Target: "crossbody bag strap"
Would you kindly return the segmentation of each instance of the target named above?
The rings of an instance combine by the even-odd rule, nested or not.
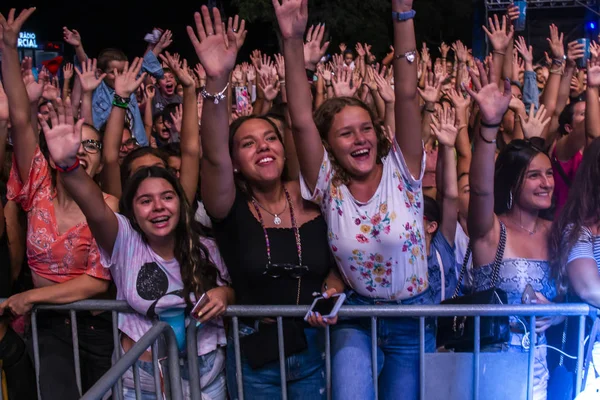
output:
[[[500,221],[500,239],[497,250],[494,262],[492,276],[491,285],[490,289],[496,287],[498,281],[500,269],[504,255],[506,243],[506,228],[504,224]]]
[[[451,298],[454,299],[458,297],[460,293],[460,288],[464,277],[466,273],[468,264],[470,260],[472,252],[471,247],[471,245],[470,240],[465,254],[465,255],[461,269],[461,271],[459,275],[458,282],[453,295]]]
[[[598,334],[599,326],[599,321],[598,317],[596,317],[593,324],[588,341],[589,344],[587,350],[583,365],[583,374],[584,372],[582,383],[582,388],[585,388],[588,375],[589,367],[590,362],[592,358],[593,347]],[[594,371],[597,377],[596,369],[594,365]]]
[[[570,188],[571,186],[571,180],[567,175],[559,160],[558,160],[556,156],[551,157],[551,163],[554,168],[556,169],[566,185]]]

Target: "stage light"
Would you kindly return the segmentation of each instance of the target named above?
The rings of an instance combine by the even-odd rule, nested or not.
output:
[[[596,28],[596,24],[594,22],[590,22],[588,25],[591,30],[592,28],[592,30]]]

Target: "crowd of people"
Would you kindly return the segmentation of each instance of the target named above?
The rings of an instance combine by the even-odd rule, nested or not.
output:
[[[518,6],[493,17],[484,29],[493,53],[479,61],[463,43],[442,44],[435,60],[426,44],[416,47],[413,0],[392,0],[393,40],[390,53],[378,60],[367,43],[330,49],[323,24],[308,27],[307,0],[272,0],[282,42],[282,54],[268,55],[255,50],[246,62],[237,57],[247,35],[245,22],[237,16],[224,20],[217,9],[202,8],[187,31],[198,60],[187,60],[166,51],[173,39],[172,31],[156,30],[147,36],[147,52],[133,59],[118,49],[105,49],[94,58],[84,50],[81,34],[65,26],[64,39],[76,54],[75,65],[64,64],[62,86],[44,67],[39,71],[16,51],[19,31],[35,8],[0,15],[1,84],[0,89],[0,166],[5,166],[0,224],[0,330],[0,355],[10,400],[37,398],[26,316],[37,303],[64,304],[86,299],[125,299],[135,313],[119,314],[120,349],[113,349],[111,312],[77,312],[82,387],[85,392],[109,369],[114,351],[127,352],[151,327],[154,321],[183,313],[188,323],[198,323],[198,361],[203,399],[237,399],[238,392],[232,328],[222,316],[228,305],[311,305],[315,296],[346,293],[346,305],[439,304],[457,290],[467,294],[495,287],[506,292],[509,304],[520,304],[528,284],[536,291],[534,302],[584,302],[600,308],[600,85],[600,48],[592,41],[590,60],[583,64],[584,44],[567,42],[556,26],[550,26],[546,61],[534,64],[533,48],[513,32]],[[331,326],[332,395],[339,399],[399,399],[417,399],[419,390],[419,319],[379,318],[376,325],[378,368],[372,369],[370,319],[326,317],[313,312],[306,320],[286,318],[283,324],[288,398],[326,398],[324,326]],[[37,322],[40,363],[39,386],[44,399],[78,399],[69,314],[40,311]],[[249,399],[280,398],[281,384],[275,320],[244,318],[239,322],[244,393]],[[537,318],[533,388],[535,400],[546,399],[550,372],[545,331],[564,322],[564,317]],[[511,317],[509,341],[485,347],[483,351],[525,352],[529,325]],[[143,399],[157,399],[150,349],[138,361]],[[425,324],[425,350],[435,353],[437,324],[433,317]],[[125,399],[135,399],[134,379],[131,370],[123,377]],[[473,255],[465,274],[460,274],[464,258]],[[189,380],[189,368],[183,363],[181,376]],[[202,306],[189,315],[198,300]]]

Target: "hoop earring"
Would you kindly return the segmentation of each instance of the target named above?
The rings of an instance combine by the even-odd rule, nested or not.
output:
[[[508,210],[511,210],[513,205],[513,196],[512,192],[509,192],[509,198],[507,202],[507,206]]]

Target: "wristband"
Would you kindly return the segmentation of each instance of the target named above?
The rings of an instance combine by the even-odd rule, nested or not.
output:
[[[113,100],[112,105],[120,108],[127,109],[129,105],[130,101],[130,98],[125,98],[120,96],[115,93],[114,96]]]
[[[62,173],[68,173],[75,170],[76,169],[80,166],[80,162],[78,158],[76,158],[74,164],[68,167],[64,167],[60,166],[57,164],[55,164],[56,170]]]
[[[403,12],[392,12],[392,17],[394,21],[403,22],[414,18],[416,14],[416,10],[409,10],[411,11]]]
[[[482,127],[489,128],[499,128],[501,124],[501,122],[500,122],[496,124],[490,124],[486,123],[482,120],[481,119],[480,123]]]
[[[485,143],[490,144],[496,144],[496,139],[490,140],[486,139],[483,135],[480,129],[479,134],[480,137]]]

